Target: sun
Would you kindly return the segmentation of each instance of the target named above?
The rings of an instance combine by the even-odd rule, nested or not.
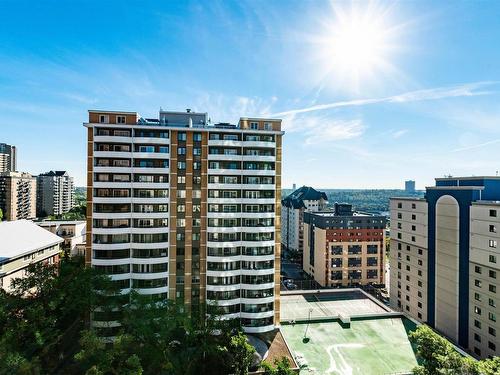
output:
[[[390,61],[391,55],[396,47],[397,26],[390,26],[390,9],[381,7],[372,2],[352,3],[349,7],[334,8],[329,20],[322,22],[323,27],[321,33],[315,40],[315,47],[317,51],[320,69],[325,77],[329,77],[338,82],[342,82],[347,86],[356,91],[365,83],[394,69]]]

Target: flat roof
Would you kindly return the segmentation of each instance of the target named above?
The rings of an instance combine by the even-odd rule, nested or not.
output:
[[[390,197],[389,200],[400,200],[417,201],[426,201],[426,199],[422,197]]]
[[[436,186],[426,187],[427,190],[484,190],[484,186],[447,186],[441,185],[443,186]]]
[[[500,201],[496,201],[480,200],[481,201],[476,201],[472,202],[472,205],[483,205],[496,206],[500,206]]]
[[[453,176],[449,177],[443,177],[435,178],[436,181],[457,180],[472,180],[491,179],[495,179],[500,180],[500,176],[468,176],[456,177]]]
[[[58,221],[56,220],[52,221],[46,220],[48,221],[35,222],[37,225],[42,226],[64,225],[83,224],[84,224],[87,222],[83,220],[67,221]]]
[[[88,110],[89,113],[101,113],[105,114],[108,113],[125,114],[136,115],[139,113],[135,112],[122,111],[106,110]]]
[[[49,247],[63,242],[64,240],[58,236],[42,228],[31,221],[25,220],[21,220],[0,222],[0,261],[13,258],[17,258],[35,251]]]

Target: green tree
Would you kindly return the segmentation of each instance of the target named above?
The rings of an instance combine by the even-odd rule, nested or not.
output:
[[[0,207],[0,221],[4,221],[3,220],[4,214],[3,216],[3,211]]]
[[[270,365],[269,363],[265,362],[262,363],[262,367],[264,370],[264,375],[296,375],[295,371],[291,369],[289,361],[286,357],[283,357],[279,360],[275,360],[274,363],[275,366]]]

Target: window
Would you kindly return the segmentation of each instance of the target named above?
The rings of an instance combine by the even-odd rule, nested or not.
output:
[[[258,123],[256,122],[251,122],[250,124],[250,128],[253,130],[257,130],[258,128]]]
[[[414,203],[412,203],[412,209],[416,209],[416,204]]]
[[[474,299],[478,301],[481,301],[481,296],[480,294],[476,292],[475,294],[474,292]]]
[[[200,170],[201,168],[201,162],[196,161],[194,162],[193,163],[193,169],[196,170]]]
[[[494,233],[496,233],[496,226],[494,225],[489,225],[489,232]]]
[[[412,214],[411,218],[412,220],[416,220],[416,215],[414,214]]]
[[[481,309],[479,307],[475,306],[474,307],[474,311],[477,315],[481,315]]]
[[[186,168],[186,162],[182,161],[178,161],[177,165],[179,170],[185,170]]]
[[[397,206],[398,208],[402,208],[402,203],[400,202],[398,202]]]
[[[201,176],[193,176],[193,184],[197,185],[201,184]]]
[[[476,333],[474,333],[474,340],[478,342],[481,342],[481,338],[480,335],[479,335]]]
[[[480,322],[476,320],[474,320],[474,325],[475,327],[480,329],[481,327],[481,322]]]
[[[199,156],[200,154],[201,156],[201,148],[197,147],[193,148],[193,155]]]
[[[495,279],[496,279],[496,271],[492,270],[489,270],[489,277]]]
[[[186,196],[186,191],[184,190],[177,190],[177,198],[185,198]]]
[[[496,349],[496,345],[493,343],[489,341],[488,342],[488,348],[491,350],[495,351]]]
[[[489,212],[489,216],[492,217],[497,217],[497,211],[493,209],[490,209]]]
[[[176,220],[177,226],[178,227],[185,227],[185,219],[178,219]]]
[[[184,176],[178,176],[177,179],[177,183],[180,184],[185,184],[186,180],[185,182],[186,177]]]
[[[193,141],[197,142],[201,142],[202,140],[202,134],[200,133],[193,133]]]
[[[272,124],[270,123],[264,123],[264,130],[272,130]]]
[[[195,212],[200,212],[201,210],[201,205],[197,204],[193,204],[192,207],[192,211]]]
[[[126,116],[117,116],[116,118],[116,122],[119,124],[125,124],[126,122]]]
[[[418,319],[422,319],[422,315],[419,311],[418,313],[417,316],[418,314]]]
[[[481,274],[482,271],[480,266],[475,266],[475,273],[480,274]]]
[[[185,212],[185,205],[183,204],[178,204],[177,207],[177,212]]]
[[[177,138],[180,141],[186,141],[186,133],[184,132],[179,132]]]
[[[496,329],[492,327],[488,327],[488,333],[493,336],[496,337]]]
[[[480,280],[475,279],[474,281],[474,285],[479,288],[481,288],[481,286],[482,284]]]
[[[109,116],[107,115],[99,115],[99,122],[102,123],[109,123]]]
[[[489,291],[493,293],[496,293],[496,286],[491,284],[489,284]]]
[[[492,322],[496,322],[496,314],[489,312],[488,315],[489,320],[494,321]]]
[[[496,260],[496,256],[494,255],[489,255],[489,261],[490,263],[494,263],[498,262]]]
[[[495,240],[489,240],[489,247],[494,248],[498,247],[497,246],[497,241]]]
[[[412,225],[411,229],[412,227],[412,231],[416,231],[416,226],[414,225]]]
[[[402,213],[398,213],[397,216],[398,219],[402,219]]]
[[[496,304],[495,300],[491,299],[490,297],[489,299],[489,306],[494,307],[496,307]]]

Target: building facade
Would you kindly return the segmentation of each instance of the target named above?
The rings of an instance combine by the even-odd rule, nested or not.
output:
[[[303,216],[305,211],[317,212],[325,209],[328,202],[327,194],[316,190],[311,187],[303,186],[292,193],[282,200],[281,211],[281,231],[282,247],[286,250],[296,251],[303,253],[303,227],[304,223]]]
[[[125,293],[132,288],[158,299],[175,299],[184,303],[187,309],[197,309],[202,303],[216,301],[227,318],[238,318],[247,332],[264,332],[272,330],[279,321],[281,166],[281,120],[241,118],[238,124],[211,124],[206,113],[188,112],[160,111],[159,118],[145,119],[133,112],[89,111],[88,134],[88,174],[87,207],[91,208],[87,220],[87,239],[86,262],[105,271],[118,283]]]
[[[32,222],[27,220],[17,220],[9,222],[0,222],[0,288],[9,291],[11,287],[11,281],[16,278],[22,278],[27,267],[31,264],[41,262],[52,264],[59,262],[60,243],[64,240],[49,232],[42,229]]]
[[[9,145],[4,143],[0,143],[0,172],[13,172],[17,171],[17,150],[15,146]]]
[[[75,206],[75,190],[73,178],[65,171],[50,171],[37,176],[37,217],[45,217],[51,215],[60,215],[69,211]]]
[[[28,173],[12,172],[4,172],[0,174],[0,208],[3,212],[4,220],[10,221],[24,219],[34,219],[36,216],[36,178]]]
[[[470,177],[458,178],[448,177],[436,179],[436,186],[427,188],[425,198],[421,199],[403,198],[393,198],[390,203],[391,213],[390,299],[392,307],[403,311],[414,318],[431,326],[474,355],[483,358],[500,354],[498,333],[500,329],[498,319],[497,295],[499,266],[497,260],[500,255],[497,246],[499,239],[497,229],[500,224],[500,177]]]
[[[408,193],[414,193],[416,191],[415,186],[415,181],[413,180],[408,180],[406,181],[405,182],[405,192]]]
[[[326,287],[345,286],[354,286],[374,284],[384,284],[384,270],[385,234],[386,219],[382,216],[376,216],[352,211],[352,206],[347,204],[335,204],[335,210],[331,212],[304,212],[304,241],[303,270],[322,286]]]
[[[63,242],[61,245],[61,250],[70,256],[82,255],[83,253],[80,249],[85,247],[86,233],[86,221],[43,221],[35,223],[39,226],[62,238]]]

